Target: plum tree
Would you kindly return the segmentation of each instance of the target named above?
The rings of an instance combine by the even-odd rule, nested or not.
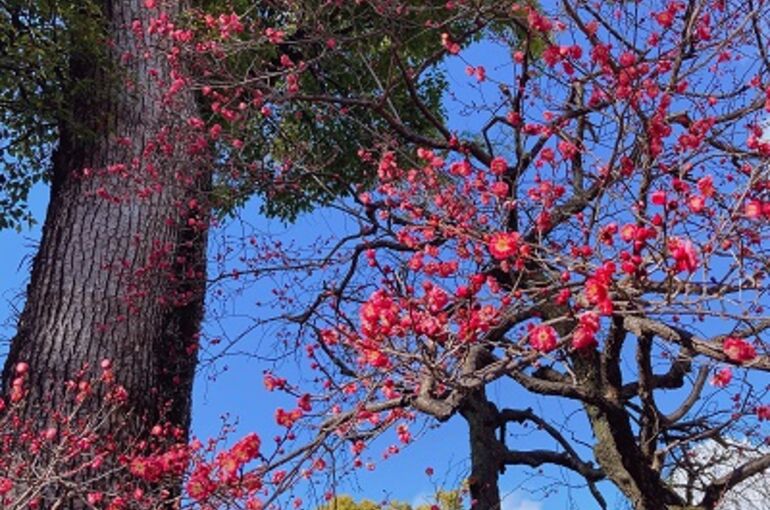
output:
[[[337,62],[360,66],[381,84],[375,94],[358,95],[347,90],[304,90],[318,59],[288,60],[277,88],[274,75],[250,75],[229,88],[220,82],[219,94],[256,94],[277,118],[298,104],[313,105],[324,119],[357,125],[347,114],[364,109],[377,117],[371,145],[362,144],[357,156],[376,171],[375,186],[342,205],[352,224],[325,255],[313,259],[322,288],[308,304],[305,293],[279,287],[282,305],[298,309],[285,317],[296,325],[295,336],[284,336],[288,351],[306,350],[318,385],[310,388],[270,373],[266,384],[299,397],[296,409],[280,410],[275,417],[290,435],[306,421],[319,431],[313,445],[353,444],[353,466],[361,465],[366,444],[392,427],[401,443],[412,441],[409,424],[421,417],[440,422],[459,415],[467,422],[471,449],[470,490],[476,509],[500,508],[500,477],[507,466],[554,467],[574,473],[602,508],[607,506],[601,482],[610,481],[636,509],[712,509],[735,486],[770,467],[770,456],[758,455],[693,490],[680,491],[671,474],[699,468],[688,460],[703,440],[744,436],[755,445],[765,440],[767,348],[767,302],[768,140],[764,125],[767,112],[766,6],[725,1],[565,2],[455,2],[428,6],[384,2],[329,5],[310,14],[313,3],[286,3],[291,29],[304,31],[292,50],[303,56],[326,40],[324,15],[378,19],[330,44]],[[417,92],[433,69],[461,61],[478,93],[465,84],[447,92],[475,116],[458,130],[430,108]],[[434,53],[406,56],[399,29],[418,20],[423,33],[432,37]],[[410,92],[411,107],[431,122],[433,134],[416,131],[390,99],[397,86]],[[536,431],[548,447],[530,449],[512,439],[518,427]],[[355,50],[358,41],[379,38],[388,51],[375,57]],[[239,275],[260,273],[256,258]],[[719,439],[728,452],[737,443]],[[489,387],[507,388],[492,398]],[[548,404],[559,399],[563,412]]]

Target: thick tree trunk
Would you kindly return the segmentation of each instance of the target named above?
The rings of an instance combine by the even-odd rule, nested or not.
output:
[[[166,96],[171,79],[166,51],[131,30],[137,20],[145,27],[158,11],[148,10],[140,0],[100,0],[109,49],[105,61],[117,69],[117,73],[95,64],[91,56],[72,55],[71,71],[76,81],[89,84],[74,103],[71,118],[61,126],[59,145],[53,160],[53,184],[41,244],[35,258],[25,306],[2,374],[5,393],[10,389],[18,362],[28,363],[27,397],[22,404],[25,415],[45,427],[52,409],[65,410],[72,400],[64,391],[64,381],[77,380],[83,367],[90,367],[89,375],[98,375],[100,360],[111,359],[116,381],[127,389],[127,411],[120,422],[110,425],[119,437],[140,437],[159,420],[176,425],[185,435],[189,427],[191,387],[196,360],[197,336],[203,310],[203,288],[205,265],[205,231],[188,222],[190,215],[206,221],[201,206],[191,203],[206,187],[206,170],[186,153],[184,121],[196,111],[192,93],[183,90],[171,101]],[[162,2],[164,10],[173,16],[182,8],[179,0]],[[94,398],[84,411],[96,412],[99,401]],[[81,508],[73,499],[65,508]]]
[[[471,457],[471,472],[469,484],[473,510],[500,510],[501,506],[499,483],[499,476],[503,461],[501,450],[502,446],[496,435],[499,414],[495,406],[487,400],[484,390],[480,389],[466,397],[464,404],[460,411],[468,424],[469,430]]]
[[[598,353],[587,355],[574,354],[572,358],[574,372],[583,387],[591,388],[596,395],[603,395],[606,404],[601,407],[584,402],[584,407],[595,438],[594,455],[605,475],[628,499],[635,510],[667,510],[686,509],[680,497],[667,486],[659,473],[651,467],[651,459],[647,458],[637,444],[633,428],[618,396],[622,383],[618,366],[613,363],[602,371],[601,365],[602,361]],[[616,344],[619,350],[621,344]]]

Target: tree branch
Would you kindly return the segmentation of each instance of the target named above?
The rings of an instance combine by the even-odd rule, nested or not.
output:
[[[713,509],[727,491],[743,481],[770,468],[770,453],[745,463],[728,474],[713,481],[704,491],[704,496],[698,506],[708,509]]]

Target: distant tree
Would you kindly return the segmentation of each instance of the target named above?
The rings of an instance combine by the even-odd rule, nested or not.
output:
[[[346,495],[337,496],[327,503],[319,506],[317,510],[463,510],[461,491],[439,491],[436,495],[436,504],[429,503],[421,504],[415,507],[406,503],[395,501],[390,501],[384,504],[379,504],[367,499],[363,499],[357,502],[350,496]]]
[[[357,502],[350,496],[343,495],[335,497],[327,503],[319,507],[318,510],[380,510],[382,506],[370,500],[364,499]]]
[[[28,210],[27,198],[31,187],[48,176],[50,169],[50,156],[56,143],[58,129],[63,123],[76,121],[67,105],[80,100],[84,90],[96,91],[86,76],[77,77],[68,72],[69,56],[75,53],[86,54],[93,63],[102,60],[97,50],[101,36],[98,21],[98,5],[92,2],[10,0],[0,4],[0,115],[0,229],[12,227],[19,228],[27,221],[32,220]]]

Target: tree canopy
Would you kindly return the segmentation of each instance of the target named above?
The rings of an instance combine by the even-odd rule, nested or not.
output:
[[[7,0],[0,5],[0,107],[0,228],[18,227],[32,219],[27,208],[28,193],[34,184],[46,179],[50,170],[50,157],[55,145],[58,129],[69,120],[66,105],[77,101],[86,90],[92,89],[87,81],[74,81],[69,78],[69,56],[74,52],[89,54],[94,62],[100,61],[100,43],[99,12],[92,1],[74,2],[55,0],[34,1],[20,0]]]
[[[49,181],[50,160],[60,130],[67,125],[84,137],[93,136],[88,127],[76,124],[66,105],[79,104],[91,93],[114,94],[117,90],[94,87],[93,77],[72,77],[70,55],[77,54],[112,75],[116,89],[121,88],[122,72],[103,57],[104,27],[98,3],[92,0],[81,2],[11,0],[0,6],[0,65],[4,71],[0,82],[2,170],[0,186],[0,228],[17,227],[34,219],[28,214],[27,196],[34,183]],[[380,118],[364,109],[351,109],[354,122],[344,123],[318,106],[292,104],[271,122],[252,116],[237,128],[238,149],[226,143],[218,144],[220,169],[216,173],[215,204],[222,213],[232,212],[256,193],[265,197],[263,212],[289,220],[319,204],[350,193],[352,184],[370,185],[373,176],[362,174],[355,155],[359,148],[372,145]],[[353,14],[341,9],[320,9],[322,3],[289,6],[267,1],[254,6],[249,2],[227,4],[241,14],[239,23],[254,30],[275,25],[283,25],[286,39],[280,46],[256,44],[245,38],[237,52],[205,62],[203,73],[211,83],[229,84],[234,77],[250,79],[249,74],[267,72],[279,80],[282,66],[278,58],[284,53],[311,63],[310,72],[302,74],[302,88],[309,93],[333,92],[360,95],[375,94],[389,71],[385,57],[391,50],[388,32],[393,31],[397,41],[409,41],[400,50],[406,59],[424,60],[433,49],[420,26],[438,10],[441,3],[426,4],[424,13],[407,24],[395,23],[372,25],[383,21],[364,3]],[[175,22],[194,29],[200,38],[223,37],[204,21],[220,14],[224,4],[219,1],[198,1],[187,15]],[[391,84],[390,105],[407,115],[401,120],[419,131],[429,132],[433,127],[423,115],[408,108],[408,91],[398,84]],[[358,41],[343,52],[326,49],[326,41],[313,40],[304,33],[309,16],[318,13],[326,15],[319,23],[332,41],[338,35]],[[439,72],[419,84],[416,90],[434,115],[442,116],[441,99],[446,84]],[[201,93],[198,97],[207,122],[218,123],[220,112],[210,106],[221,103],[221,97]],[[284,186],[273,186],[273,167],[290,167]]]

